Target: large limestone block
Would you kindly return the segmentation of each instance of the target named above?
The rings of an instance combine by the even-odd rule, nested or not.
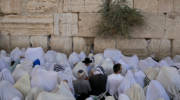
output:
[[[180,5],[179,7],[180,3],[180,0],[174,0],[174,8],[176,13],[180,13]]]
[[[134,7],[143,11],[144,12],[153,13],[157,13],[158,11],[158,0],[134,0]]]
[[[53,16],[47,15],[49,16],[27,16],[13,15],[9,15],[11,16],[6,16],[0,19],[0,31],[7,31],[12,35],[48,35],[53,33]]]
[[[79,32],[76,36],[92,37],[94,37],[96,35],[97,27],[97,23],[99,22],[100,18],[101,15],[98,13],[80,13],[79,16]]]
[[[9,51],[10,49],[10,44],[9,46],[10,42],[9,35],[2,35],[0,32],[0,50],[3,49]]]
[[[134,4],[134,0],[126,0],[127,5],[132,8],[133,8]]]
[[[30,41],[29,36],[10,36],[10,42],[11,50],[17,47],[22,48],[26,48],[30,46]]]
[[[89,53],[91,49],[93,49],[93,47],[92,47],[94,42],[94,39],[93,38],[89,38],[77,37],[73,37],[73,49],[75,52],[79,52],[79,54],[82,50],[83,51],[87,53]]]
[[[25,3],[24,4],[26,13],[47,13],[45,14],[49,13],[53,13],[56,12],[57,14],[58,10],[61,10],[61,6],[60,9],[58,7],[60,2],[61,4],[62,0],[29,0]]]
[[[167,16],[166,23],[166,28],[165,37],[167,37],[171,39],[179,39],[180,37],[180,33],[179,35],[180,29],[180,16],[176,15],[174,15],[174,18],[168,17]]]
[[[78,22],[78,18],[77,14],[73,13],[63,13],[61,14],[60,15],[60,22],[63,24],[76,24]]]
[[[144,21],[144,25],[140,26],[134,26],[131,32],[132,34],[130,35],[134,38],[159,38],[163,37],[164,33],[165,25],[165,16],[160,14],[153,14],[147,13],[143,13],[145,22]]]
[[[102,1],[104,0],[85,0],[85,12],[97,12],[101,9],[101,5],[104,3]]]
[[[136,54],[140,56],[146,56],[147,52],[147,43],[145,39],[117,39],[117,48],[121,50],[123,53],[127,55]]]
[[[63,11],[66,12],[83,12],[84,8],[85,9],[84,5],[85,7],[85,0],[64,0],[64,4]]]
[[[50,42],[50,46],[52,50],[60,51],[61,52],[68,53],[68,54],[72,52],[72,37],[63,37],[53,36],[52,38],[51,36]]]
[[[173,12],[174,8],[173,9],[173,4],[174,0],[159,0],[158,3],[158,11],[159,13],[163,13],[167,12],[168,13]]]
[[[78,18],[77,14],[69,13],[63,13],[65,14],[60,14],[60,18],[59,19],[60,23],[59,26],[60,30],[60,34],[63,36],[70,36],[78,34]]]
[[[98,12],[102,3],[102,0],[64,0],[64,6],[63,11],[66,12]]]
[[[105,49],[110,48],[116,48],[116,43],[115,39],[111,38],[95,38],[94,43],[94,50],[96,53],[99,52],[103,52]]]
[[[64,0],[59,0],[58,7],[58,13],[62,13],[63,11]]]
[[[149,45],[148,44],[148,48],[149,54],[155,54],[155,56],[161,57],[170,56],[171,52],[171,45],[170,40],[164,39],[152,39]]]
[[[41,47],[45,50],[47,50],[48,46],[47,47],[48,41],[48,40],[47,36],[31,36],[30,41],[32,45],[32,47]]]
[[[2,13],[9,14],[17,14],[21,13],[21,12],[23,8],[22,7],[22,2],[24,1],[20,0],[0,0],[0,10]]]
[[[173,55],[179,55],[180,53],[180,40],[174,40],[173,43]]]
[[[78,32],[78,18],[77,14],[73,13],[62,13],[60,14],[54,14],[54,35],[69,36],[76,35]]]

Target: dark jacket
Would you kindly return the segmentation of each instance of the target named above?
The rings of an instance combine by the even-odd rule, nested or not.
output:
[[[91,90],[91,88],[88,80],[79,79],[74,81],[73,80],[73,84],[76,96],[76,100],[85,100],[88,96],[89,98],[89,94]]]
[[[92,95],[96,95],[96,96],[106,91],[106,88],[107,76],[102,74],[97,74],[99,75],[94,75],[89,78],[89,80],[91,87],[92,91],[91,92]]]

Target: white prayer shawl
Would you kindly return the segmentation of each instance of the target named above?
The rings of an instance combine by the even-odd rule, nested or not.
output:
[[[45,58],[45,62],[48,63],[56,63],[56,55],[57,53],[55,51],[51,50],[49,51],[47,51],[44,56]]]
[[[121,83],[124,78],[124,77],[119,74],[112,74],[108,76],[107,83],[107,87],[106,85],[107,91],[109,91],[110,94],[113,95],[117,94],[118,90],[118,86],[119,87]]]
[[[43,69],[39,68],[34,68],[32,72],[32,74],[31,78],[32,76],[31,83],[32,88],[37,87],[38,87],[46,91],[51,91],[56,88],[58,82],[57,81],[57,73],[52,71],[47,71]]]
[[[41,64],[43,65],[45,62],[44,56],[44,52],[42,48],[40,47],[36,47],[38,48],[28,48],[25,53],[25,58],[32,61],[32,62],[36,60],[37,59],[39,59]]]
[[[102,66],[106,74],[109,75],[113,73],[113,67],[114,65],[111,59],[107,58],[103,61]]]
[[[118,94],[119,94],[123,93],[133,85],[137,83],[136,82],[134,78],[133,73],[129,70],[124,79],[123,79],[121,84],[118,89]]]
[[[118,100],[130,100],[129,97],[125,94],[119,94],[119,96]]]
[[[139,68],[143,71],[144,71],[148,68],[151,67],[156,67],[160,65],[150,57],[147,58],[143,60],[140,60],[138,66],[139,64]]]
[[[12,84],[7,81],[4,81],[4,80],[0,82],[0,100],[13,100],[15,98],[20,98],[18,99],[23,100],[23,95],[20,93],[22,92],[20,92],[15,88],[12,86]]]
[[[158,67],[152,68],[154,67],[150,67],[148,68],[144,71],[147,76],[150,80],[155,80],[158,74],[159,74],[160,68]]]
[[[166,90],[170,97],[171,95],[173,98],[173,100],[180,100],[180,92],[179,94],[180,88],[180,76],[176,68],[170,67],[162,67],[160,71],[158,77],[157,75],[157,80],[161,83]]]
[[[79,55],[80,60],[83,61],[86,57],[86,55],[82,50]]]
[[[104,58],[103,54],[96,54],[94,57],[95,62],[95,66],[101,66],[104,60]]]
[[[137,56],[135,55],[131,57],[124,56],[122,57],[123,61],[130,67],[127,69],[137,69],[138,68],[138,64],[139,60]]]
[[[129,96],[130,100],[145,100],[145,96],[144,91],[138,84],[135,84],[131,86],[132,87],[128,89],[125,93]]]
[[[76,100],[74,98],[66,96],[60,95],[54,93],[42,92],[41,92],[38,97],[37,100]]]
[[[73,52],[69,57],[69,62],[71,66],[72,69],[76,63],[80,62],[80,60],[79,55],[75,52]]]
[[[24,100],[37,100],[38,95],[43,91],[42,89],[38,88],[31,88],[31,89],[26,97],[26,99]]]
[[[73,68],[72,72],[73,70],[73,74],[77,79],[78,75],[77,74],[79,70],[83,70],[86,74],[88,76],[87,68],[84,63],[80,62]]]
[[[0,81],[4,80],[8,81],[13,84],[15,83],[14,79],[11,73],[8,69],[3,69],[0,73]]]
[[[21,59],[19,58],[24,55],[23,54],[22,51],[18,48],[16,47],[12,52],[11,50],[10,56],[13,61],[17,61]]]
[[[122,52],[116,49],[109,49],[111,48],[104,50],[104,57],[106,58],[110,58],[114,61],[113,62],[117,63],[123,56],[123,54],[121,53]]]
[[[152,80],[149,85],[147,89],[146,96],[146,100],[159,100],[157,99],[161,98],[165,100],[170,100],[169,96],[168,95],[162,85],[156,80]]]
[[[146,76],[144,73],[145,72],[139,71],[138,71],[134,73],[134,77],[137,83],[142,87],[144,87],[144,80]]]

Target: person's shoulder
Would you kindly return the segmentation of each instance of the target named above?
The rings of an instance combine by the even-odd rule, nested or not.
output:
[[[115,76],[115,74],[113,73],[109,75],[108,74],[108,78],[114,78]]]
[[[125,77],[120,74],[117,76],[122,79]]]

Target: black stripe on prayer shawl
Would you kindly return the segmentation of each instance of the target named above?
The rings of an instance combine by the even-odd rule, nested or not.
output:
[[[59,72],[60,71],[64,71],[64,69],[65,71],[64,66],[57,64],[55,64],[54,67],[54,71]]]
[[[146,74],[146,77],[144,79],[144,86],[145,88],[148,84],[149,86],[150,81],[151,81],[147,76]]]
[[[102,66],[97,66],[97,68],[99,68],[103,73],[104,75],[105,73],[105,72]]]

